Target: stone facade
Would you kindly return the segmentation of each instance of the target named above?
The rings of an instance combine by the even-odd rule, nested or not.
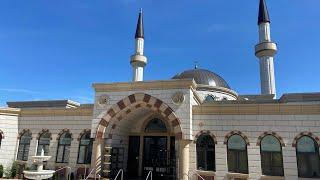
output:
[[[95,169],[103,176],[110,173],[110,164],[112,156],[112,148],[124,148],[124,157],[123,168],[126,174],[129,155],[129,136],[149,136],[143,130],[151,118],[161,118],[168,128],[168,132],[165,136],[175,136],[176,167],[176,179],[186,179],[193,174],[197,173],[204,177],[215,177],[215,179],[230,179],[234,178],[255,179],[298,179],[296,148],[297,140],[303,136],[310,136],[320,145],[320,127],[320,103],[319,94],[289,94],[275,100],[267,96],[253,99],[244,99],[217,101],[204,103],[205,95],[202,91],[198,92],[194,81],[190,80],[168,80],[170,81],[138,82],[114,84],[95,84],[96,96],[95,104],[89,105],[77,105],[73,107],[62,106],[58,107],[35,107],[29,108],[25,107],[23,102],[19,104],[20,109],[8,108],[1,109],[0,114],[1,121],[0,128],[3,137],[0,150],[6,156],[1,156],[0,163],[7,167],[16,159],[20,136],[25,132],[30,132],[32,136],[28,153],[29,157],[36,155],[39,136],[44,132],[50,133],[50,142],[49,155],[53,157],[46,163],[46,168],[53,169],[68,166],[72,167],[72,171],[76,174],[79,168],[88,167],[87,171]],[[269,134],[275,136],[281,143],[284,173],[284,177],[275,177],[262,175],[261,165],[260,142],[263,137]],[[229,137],[237,133],[246,141],[248,160],[248,174],[228,173],[227,142]],[[215,171],[205,171],[197,169],[197,153],[196,142],[201,134],[208,134],[215,142]],[[77,160],[79,151],[79,140],[85,132],[91,132],[91,136],[94,140],[91,163],[87,164],[79,164]],[[68,163],[57,163],[56,159],[59,136],[64,132],[69,132],[73,135],[70,150],[70,155]],[[139,157],[139,175],[143,176],[142,171],[144,153],[141,151]],[[31,166],[30,157],[27,161],[17,161],[26,166]]]
[[[1,111],[0,112],[0,130],[2,138],[1,140],[0,153],[1,154],[0,159],[0,164],[1,164],[5,167],[6,167],[10,166],[15,159],[17,143],[18,125],[18,121],[17,110],[13,109],[7,109],[7,108]]]
[[[293,143],[296,137],[302,132],[311,132],[315,137],[319,137],[320,133],[319,122],[320,115],[193,115],[193,132],[196,134],[202,131],[209,131],[217,138],[216,155],[216,170],[217,179],[225,179],[228,170],[226,153],[227,147],[225,143],[226,137],[229,133],[236,130],[242,132],[247,137],[249,142],[247,148],[248,148],[249,178],[252,179],[258,179],[262,178],[260,155],[259,137],[264,136],[264,133],[273,132],[282,139],[284,143],[282,148],[285,179],[298,179],[296,156],[296,151],[294,146],[293,148]],[[195,155],[189,158],[193,158],[191,167],[196,168],[195,162],[196,164]],[[196,149],[192,148],[193,154],[195,154]]]

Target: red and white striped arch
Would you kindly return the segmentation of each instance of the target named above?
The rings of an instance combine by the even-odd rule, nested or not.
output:
[[[182,139],[183,135],[180,121],[175,114],[171,107],[161,100],[148,94],[140,93],[137,93],[130,95],[123,99],[118,102],[108,109],[107,113],[102,117],[98,125],[96,130],[96,134],[95,138],[100,139],[105,138],[106,128],[111,125],[111,129],[115,129],[117,126],[117,124],[112,124],[111,121],[112,119],[116,119],[120,121],[127,115],[131,113],[135,110],[144,107],[146,107],[155,112],[159,113],[166,121],[170,123],[173,128],[176,129],[175,135],[177,139]],[[112,138],[112,130],[108,134],[108,138]]]

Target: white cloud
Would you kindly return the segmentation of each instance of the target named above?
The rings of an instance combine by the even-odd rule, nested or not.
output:
[[[0,88],[0,91],[3,91],[11,93],[23,93],[34,94],[38,94],[41,92],[25,89],[20,89],[6,88]]]

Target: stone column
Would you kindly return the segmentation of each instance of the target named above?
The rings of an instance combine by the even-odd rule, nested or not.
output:
[[[294,146],[293,148],[291,144],[287,144],[287,146],[283,147],[283,156],[284,174],[286,179],[295,180],[299,179],[298,178],[297,160],[296,157],[296,150]]]
[[[110,146],[105,146],[104,148],[105,152],[104,155],[103,170],[103,177],[110,178],[111,166],[111,155],[112,147]]]
[[[101,151],[103,143],[103,139],[96,139],[93,143],[93,147],[94,157],[93,155],[94,159],[93,157],[92,162],[93,167],[91,168],[96,168],[96,172],[97,174],[101,173],[101,169],[102,169],[101,165],[102,160],[101,155],[102,155]]]
[[[179,179],[182,180],[188,180],[189,162],[189,151],[190,143],[193,141],[187,140],[180,140],[179,143]]]
[[[260,179],[261,175],[262,175],[261,166],[261,159],[260,150],[260,146],[256,146],[256,144],[254,143],[249,143],[251,144],[247,146],[248,160],[248,168],[250,175],[250,179]],[[254,142],[255,139],[252,139],[251,142]]]
[[[223,143],[224,139],[222,138],[220,139],[218,139],[218,143],[215,146],[216,170],[216,175],[215,179],[218,180],[222,180],[226,178],[226,175],[228,171],[227,160],[227,146]]]

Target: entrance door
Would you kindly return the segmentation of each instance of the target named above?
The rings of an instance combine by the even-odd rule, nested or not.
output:
[[[144,136],[144,144],[143,161],[143,165],[144,177],[146,177],[149,171],[152,171],[153,175],[153,179],[157,180],[158,179],[164,179],[167,175],[168,165],[167,167],[168,162],[167,155],[168,154],[167,149],[167,137],[150,137],[146,136],[145,138]]]
[[[127,165],[128,177],[130,178],[134,178],[138,177],[139,161],[139,157],[140,141],[140,137],[138,136],[130,136],[129,139],[128,159]]]

